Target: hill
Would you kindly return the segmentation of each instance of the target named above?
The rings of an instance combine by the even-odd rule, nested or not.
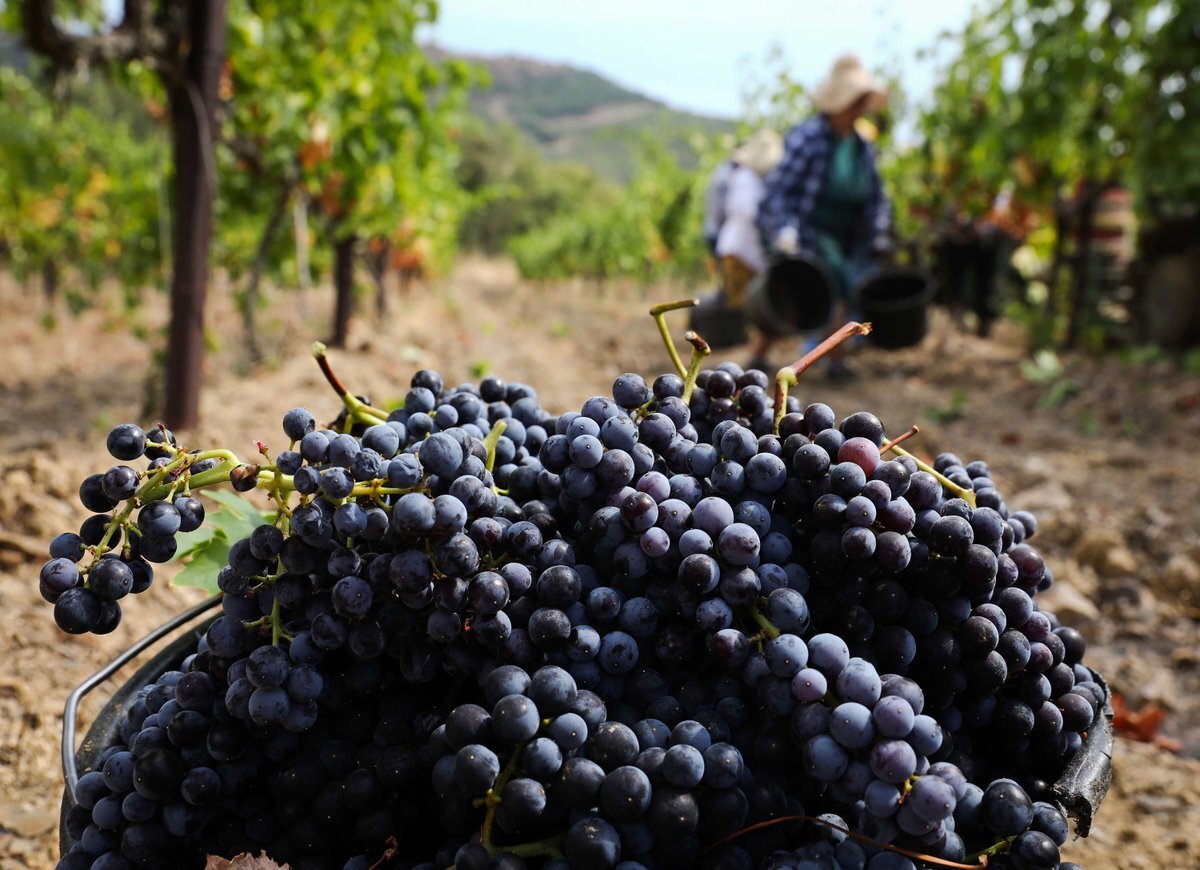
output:
[[[678,111],[659,101],[626,88],[598,74],[568,65],[546,63],[522,57],[455,55],[486,69],[491,77],[490,87],[478,89],[471,96],[473,110],[494,123],[511,123],[533,140],[548,159],[583,163],[605,177],[623,181],[630,177],[639,143],[648,135],[667,145],[684,160],[695,156],[687,140],[696,133],[715,134],[734,131],[734,121]]]

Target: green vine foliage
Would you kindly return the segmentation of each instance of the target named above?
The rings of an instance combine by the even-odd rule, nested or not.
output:
[[[919,168],[932,209],[954,203],[977,214],[1004,184],[1012,187],[1018,200],[1048,209],[1057,195],[1070,195],[1080,183],[1126,185],[1136,193],[1143,216],[1153,218],[1195,207],[1200,196],[1200,55],[1195,48],[1200,36],[1200,9],[1184,0],[1057,0],[993,0],[980,9],[957,37],[957,49],[919,122],[923,140]]]
[[[280,0],[234,0],[230,7],[230,111],[224,134],[231,146],[224,157],[232,167],[226,223],[236,227],[234,211],[256,216],[261,227],[284,186],[293,185],[318,206],[328,238],[383,236],[403,243],[425,238],[436,258],[444,261],[453,252],[457,226],[465,199],[453,176],[458,153],[456,135],[463,122],[467,90],[476,72],[464,62],[434,60],[416,43],[416,29],[437,19],[438,4],[421,0],[356,0],[352,2],[298,5]],[[246,244],[257,236],[249,232],[242,240],[230,238],[228,259],[247,261]]]
[[[218,141],[213,158],[217,186],[213,259],[237,281],[252,267],[275,214],[303,195],[315,206],[318,233],[330,241],[350,235],[387,238],[396,246],[421,246],[431,266],[447,263],[455,250],[458,223],[468,199],[454,177],[467,90],[478,74],[465,62],[432,60],[417,42],[417,29],[436,20],[438,4],[427,0],[350,0],[346,2],[298,4],[276,0],[229,0],[226,62],[221,84]],[[82,287],[63,282],[72,299],[86,305],[86,290],[110,275],[119,279],[133,300],[142,286],[165,284],[170,225],[170,140],[161,123],[167,104],[161,81],[144,63],[118,64],[87,81],[62,76],[52,82],[5,67],[0,74],[0,262],[21,278],[50,262],[67,262],[87,279]],[[283,283],[296,283],[294,241],[285,218],[282,230],[269,235],[262,263],[268,275]],[[99,31],[108,26],[99,0],[60,3],[59,9],[77,32]],[[12,33],[21,32],[16,3],[0,9],[0,24]],[[314,267],[329,263],[326,245],[312,250]]]
[[[161,265],[159,220],[165,204],[159,184],[167,148],[163,136],[144,118],[139,118],[122,94],[98,83],[68,89],[66,97],[55,98],[45,86],[12,67],[0,68],[0,258],[20,281],[48,265],[71,265],[83,279],[82,286],[67,284],[69,302],[77,306],[85,305],[89,294],[104,278],[118,278],[132,305],[139,299],[136,289],[159,281]]]
[[[597,195],[511,241],[509,248],[523,277],[535,280],[554,280],[576,276],[601,281],[624,277],[645,283],[666,278],[697,279],[703,274],[706,249],[700,232],[705,174],[681,165],[679,159],[662,144],[646,138],[634,179],[625,190],[597,191]],[[705,145],[703,141],[696,142],[697,151]]]

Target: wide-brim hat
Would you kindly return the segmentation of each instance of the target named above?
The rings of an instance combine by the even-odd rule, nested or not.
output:
[[[754,133],[747,141],[732,152],[731,157],[738,165],[747,167],[761,175],[769,173],[782,159],[784,148],[783,140],[779,133],[772,129],[762,128]]]
[[[859,58],[852,54],[846,54],[836,60],[827,78],[812,91],[812,102],[817,110],[826,114],[836,114],[848,108],[863,96],[869,96],[863,114],[874,113],[886,105],[889,96],[887,88],[866,69]]]

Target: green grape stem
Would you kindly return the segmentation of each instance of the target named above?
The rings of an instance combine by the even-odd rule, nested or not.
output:
[[[682,400],[685,404],[689,403],[700,371],[704,360],[712,353],[711,348],[708,344],[698,333],[689,330],[685,335],[685,339],[692,345],[693,349],[688,369],[684,381]]]
[[[118,529],[124,527],[134,528],[128,520],[133,510],[146,502],[162,498],[170,494],[178,485],[174,478],[176,473],[188,465],[203,458],[209,458],[209,454],[193,455],[167,444],[155,445],[174,454],[174,458],[153,472],[145,482],[113,517],[106,526],[100,541],[93,550],[93,556],[97,558],[110,551],[113,537]],[[164,486],[167,479],[171,479],[170,486]]]
[[[762,612],[756,604],[750,608],[751,614],[761,629],[760,633],[768,639],[772,639],[779,636],[782,633],[780,629],[771,622]]]
[[[494,468],[496,453],[496,447],[499,441],[507,427],[507,423],[503,420],[497,420],[489,432],[484,441],[484,446],[487,452],[486,457],[485,467],[488,472],[492,472]]]
[[[518,759],[525,745],[521,743],[514,748],[508,762],[505,767],[498,775],[494,784],[487,792],[483,800],[486,806],[485,817],[481,825],[480,834],[480,843],[493,855],[505,849],[498,849],[492,842],[492,834],[494,829],[496,808],[501,801],[499,793],[502,788],[518,769]]]
[[[886,448],[900,455],[909,457],[916,463],[920,470],[930,473],[948,490],[955,494],[955,496],[966,500],[973,508],[977,505],[974,491],[958,486],[931,466],[905,450],[899,447],[894,442]]]
[[[670,311],[694,306],[698,304],[698,299],[692,298],[656,305],[649,310],[655,321],[664,344],[675,368],[680,377],[686,377],[687,371],[676,348],[665,320],[665,314]]]

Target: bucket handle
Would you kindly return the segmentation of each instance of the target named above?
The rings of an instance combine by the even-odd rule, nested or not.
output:
[[[151,631],[82,682],[68,695],[64,709],[61,745],[61,760],[65,784],[72,806],[76,803],[75,790],[79,777],[75,760],[76,722],[79,703],[83,697],[108,679],[125,664],[172,632],[203,614],[221,602],[221,596],[217,595],[186,610]]]

